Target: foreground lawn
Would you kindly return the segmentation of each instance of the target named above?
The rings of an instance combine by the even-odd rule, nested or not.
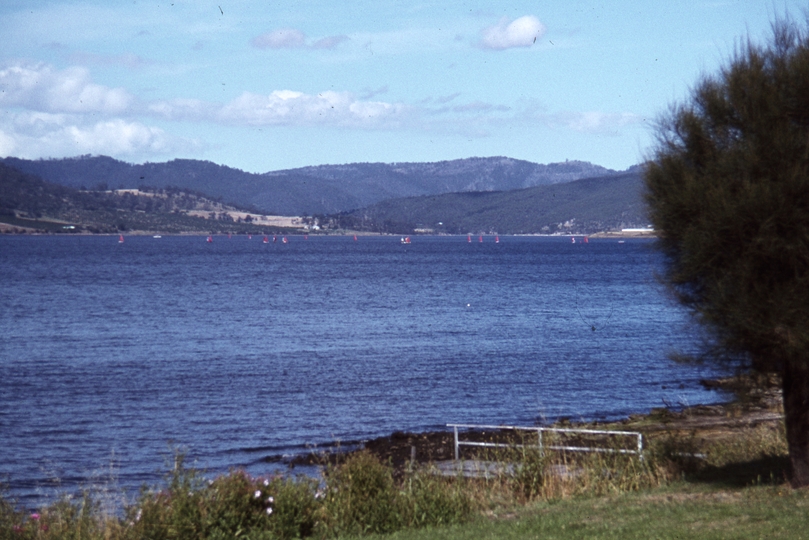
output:
[[[602,539],[686,539],[690,538],[709,539],[809,539],[809,492],[792,490],[784,485],[745,488],[736,490],[713,490],[688,483],[678,483],[667,488],[632,494],[537,503],[522,508],[516,512],[479,518],[468,524],[451,527],[401,531],[391,535],[362,537],[366,539],[411,540],[442,539],[446,540],[577,539],[585,538]]]

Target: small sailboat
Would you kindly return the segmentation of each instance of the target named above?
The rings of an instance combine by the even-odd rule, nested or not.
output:
[[[576,242],[575,237],[571,237],[571,243],[575,244]]]
[[[304,240],[308,240],[309,237],[308,234],[305,234],[304,236]]]
[[[285,235],[282,239],[282,243],[285,244],[289,243],[288,242],[288,240],[286,236]]]
[[[251,240],[252,238],[252,234],[248,234],[248,240]]]
[[[467,238],[467,242],[470,243],[472,242],[471,235],[468,235]]]
[[[482,243],[483,241],[483,237],[481,234],[479,237],[479,243]]]
[[[119,244],[124,242],[124,238],[123,235],[119,235],[119,239],[118,242]]]
[[[411,242],[411,240],[409,236],[407,237],[405,237],[401,238],[401,243],[404,244],[410,244]]]
[[[212,243],[213,241],[212,236],[209,235],[207,238],[207,243]]]
[[[277,241],[277,237],[275,234],[273,237],[273,243],[276,243]]]
[[[264,244],[268,244],[269,242],[269,240],[267,236],[264,236],[263,241]]]
[[[358,238],[356,234],[353,237],[353,239],[355,242],[358,241]]]
[[[500,241],[499,236],[496,236],[495,239],[495,243],[500,243]]]

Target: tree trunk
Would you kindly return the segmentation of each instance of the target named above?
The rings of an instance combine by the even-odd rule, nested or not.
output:
[[[783,402],[785,414],[785,423],[789,454],[792,468],[791,484],[795,488],[809,487],[809,370],[807,366],[787,361],[784,368],[783,381]]]

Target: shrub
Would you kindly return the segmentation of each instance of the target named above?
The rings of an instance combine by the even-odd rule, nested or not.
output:
[[[275,499],[271,506],[272,510],[269,521],[270,528],[275,538],[282,539],[303,538],[313,535],[318,515],[318,511],[321,505],[317,496],[318,481],[302,476],[295,479],[280,476],[276,476],[271,479],[262,481],[262,485],[266,486],[266,491]]]
[[[324,501],[323,525],[329,533],[334,535],[376,533],[387,533],[400,528],[402,521],[397,506],[397,494],[394,484],[391,468],[384,465],[368,451],[362,451],[348,457],[346,461],[338,466],[329,467],[326,472],[326,491]]]
[[[425,471],[409,475],[405,480],[400,493],[399,502],[400,512],[405,526],[415,528],[429,526],[435,526],[459,523],[469,518],[474,510],[474,504],[468,486],[459,478],[446,478],[432,475]]]

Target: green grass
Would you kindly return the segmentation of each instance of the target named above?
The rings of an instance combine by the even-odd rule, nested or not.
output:
[[[481,516],[471,523],[438,529],[408,530],[385,536],[367,536],[366,539],[411,540],[451,540],[572,539],[684,539],[773,538],[794,539],[809,538],[809,493],[778,486],[753,487],[734,491],[696,489],[687,483],[678,483],[667,488],[613,496],[533,503],[515,511]]]

